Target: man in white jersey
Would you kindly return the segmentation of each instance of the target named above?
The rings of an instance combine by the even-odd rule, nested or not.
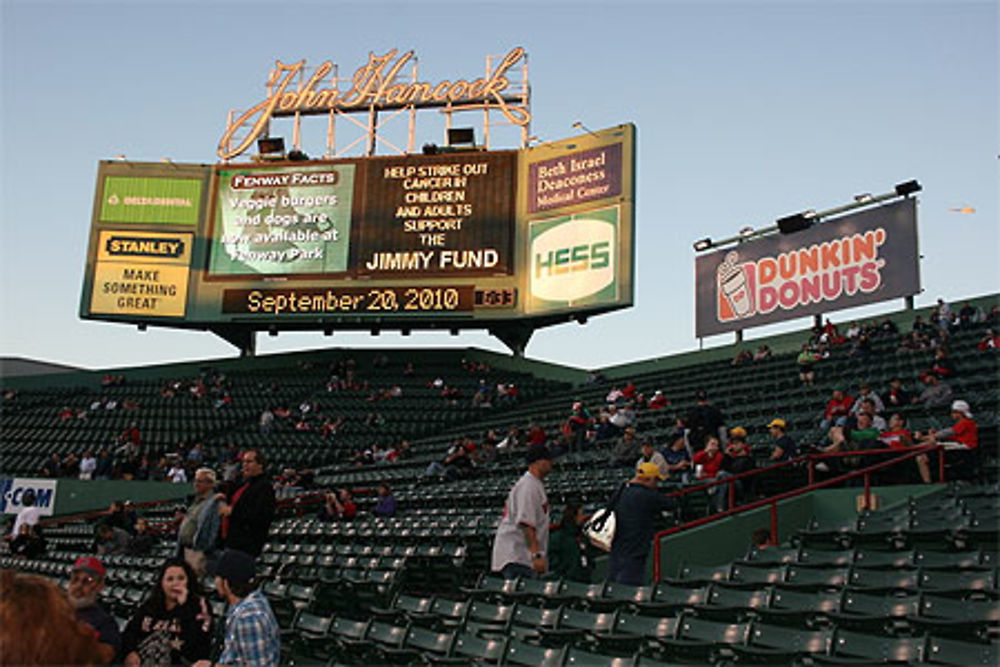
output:
[[[547,572],[547,557],[550,509],[543,481],[552,469],[551,453],[545,445],[534,445],[526,453],[528,468],[511,489],[505,502],[502,518],[497,530],[492,552],[491,569],[507,579],[519,577],[536,577]]]

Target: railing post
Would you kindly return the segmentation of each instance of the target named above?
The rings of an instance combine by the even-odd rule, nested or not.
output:
[[[777,501],[772,501],[770,505],[770,543],[775,546],[779,545],[778,538],[778,522]]]
[[[730,477],[728,484],[728,507],[731,511],[735,506],[735,480]]]
[[[944,447],[938,446],[937,450],[938,460],[939,483],[946,483],[945,451]]]
[[[864,504],[863,509],[867,510],[871,509],[871,500],[870,496],[871,492],[871,475],[869,471],[864,474]]]
[[[661,577],[661,538],[654,536],[653,555],[654,560],[653,567],[653,582],[654,584],[659,582]]]
[[[807,461],[808,481],[808,485],[812,486],[815,482],[815,465],[814,460],[811,456]]]

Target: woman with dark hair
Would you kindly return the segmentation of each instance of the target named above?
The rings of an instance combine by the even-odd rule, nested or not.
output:
[[[77,621],[74,611],[65,596],[53,582],[37,576],[19,573],[12,570],[0,570],[0,663],[7,665],[78,664],[96,665],[109,663],[113,658],[114,650],[109,646],[99,643],[90,627]]]
[[[574,581],[586,583],[590,583],[590,575],[581,528],[586,519],[582,509],[578,504],[568,503],[564,509],[560,522],[551,527],[549,542],[550,572],[561,577]]]
[[[211,645],[211,617],[206,603],[200,592],[197,579],[189,565],[182,559],[169,559],[161,566],[153,590],[129,621],[122,636],[122,652],[126,666],[135,667],[142,665],[167,665],[193,662],[209,657]]]

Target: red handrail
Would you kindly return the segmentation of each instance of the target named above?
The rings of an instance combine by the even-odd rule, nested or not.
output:
[[[862,476],[865,478],[864,503],[865,508],[871,508],[870,491],[870,477],[871,473],[917,457],[933,450],[938,451],[940,480],[944,482],[944,448],[939,444],[930,444],[909,448],[898,457],[865,468],[840,475],[818,483],[811,482],[805,486],[762,499],[737,507],[730,506],[728,510],[658,532],[653,537],[654,581],[660,581],[662,573],[661,557],[662,549],[661,539],[684,530],[707,524],[717,520],[770,505],[770,520],[771,542],[777,545],[777,510],[778,502]],[[853,452],[839,452],[811,454],[792,461],[808,460],[811,468],[813,459],[834,458],[846,456],[866,456],[888,453],[900,453],[900,449],[884,449]],[[672,497],[678,497],[687,493],[736,480],[740,475],[712,482],[669,494]],[[774,469],[781,465],[760,469],[764,471]]]

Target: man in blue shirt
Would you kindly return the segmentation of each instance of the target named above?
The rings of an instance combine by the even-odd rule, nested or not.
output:
[[[224,647],[216,665],[252,665],[256,667],[278,667],[280,660],[280,629],[266,597],[256,589],[254,559],[246,553],[228,549],[219,560],[216,571],[216,588],[220,595],[229,605],[225,630]],[[212,667],[210,661],[199,661],[194,667]]]
[[[636,586],[642,585],[645,577],[646,561],[659,523],[661,512],[675,508],[676,502],[657,491],[658,482],[667,478],[655,463],[639,463],[636,475],[623,490],[615,506],[616,530],[611,549],[608,579],[610,582]]]

